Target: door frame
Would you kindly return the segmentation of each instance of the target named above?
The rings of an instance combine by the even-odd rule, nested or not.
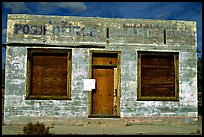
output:
[[[93,112],[92,109],[93,105],[92,96],[93,92],[90,91],[88,94],[88,117],[95,117],[99,118],[101,117],[105,118],[116,117],[120,117],[120,93],[121,95],[120,90],[121,90],[120,87],[121,80],[120,71],[120,61],[121,51],[115,51],[99,50],[90,50],[89,53],[90,56],[89,61],[89,77],[91,80],[92,76],[92,65],[93,53],[100,53],[98,54],[110,53],[117,54],[117,69],[116,76],[117,74],[116,81],[117,84],[116,87],[114,83],[115,88],[117,88],[117,94],[115,94],[114,99],[114,110],[113,115],[107,116],[94,116],[92,112]]]

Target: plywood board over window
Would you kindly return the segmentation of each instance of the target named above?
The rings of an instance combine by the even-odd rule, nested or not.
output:
[[[26,98],[29,99],[71,99],[71,94],[70,92],[71,88],[70,84],[71,76],[71,50],[57,49],[28,49],[28,58],[27,87]]]
[[[172,53],[174,52],[145,52],[139,51],[138,54],[138,97],[137,95],[138,100],[178,100],[179,95],[178,78],[178,52]]]

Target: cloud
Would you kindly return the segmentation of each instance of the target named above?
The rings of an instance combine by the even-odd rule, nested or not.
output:
[[[170,17],[170,12],[166,11],[167,12],[162,12],[162,13],[155,16],[155,19],[162,19],[160,20],[168,19],[169,15]]]
[[[2,31],[2,36],[6,36],[7,30],[5,27]]]
[[[78,13],[86,10],[87,9],[86,5],[82,2],[39,2],[40,6],[44,8],[42,9],[47,12],[52,12],[57,9],[62,9],[64,10],[69,9],[74,12]]]
[[[69,8],[75,12],[79,12],[83,11],[87,9],[86,5],[82,2],[61,2],[60,4],[59,2],[59,7],[67,9],[65,8]]]
[[[30,9],[27,8],[25,2],[4,2],[5,8],[11,9],[12,11],[12,13],[29,12],[30,12]]]
[[[69,10],[70,10],[75,13],[79,13],[86,10],[87,8],[87,6],[82,2],[5,2],[3,3],[5,8],[10,9],[12,13],[28,13],[33,14],[37,13],[41,14],[43,13],[48,14],[57,13],[55,12],[59,13],[61,11],[65,12]]]

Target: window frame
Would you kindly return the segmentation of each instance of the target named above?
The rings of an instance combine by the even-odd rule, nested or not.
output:
[[[72,50],[70,49],[59,49],[41,48],[28,48],[27,51],[27,66],[26,83],[26,98],[27,100],[31,99],[35,99],[42,100],[40,99],[47,100],[70,100],[71,98],[71,78],[72,66],[71,68],[72,62]],[[67,53],[67,95],[57,95],[59,96],[51,95],[34,95],[30,94],[32,93],[32,66],[33,68],[32,63],[33,62],[32,60],[33,54],[43,54],[41,53],[46,54],[56,54],[54,53],[62,54]]]
[[[138,72],[137,76],[138,80],[137,93],[137,100],[140,101],[179,101],[179,52],[163,52],[147,51],[139,51],[137,52],[138,56],[138,61],[137,66]],[[174,58],[174,70],[175,78],[174,80],[175,84],[174,95],[173,97],[161,96],[142,96],[141,85],[142,85],[141,80],[141,69],[142,69],[141,65],[141,61],[142,55],[146,55],[163,56],[173,56]]]

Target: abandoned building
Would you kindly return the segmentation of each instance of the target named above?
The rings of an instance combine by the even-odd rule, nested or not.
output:
[[[54,16],[19,14],[9,14],[7,24],[6,52],[4,110],[4,124],[10,124],[25,123],[29,121],[41,120],[54,121],[61,120],[65,122],[71,119],[124,119],[126,120],[131,119],[135,122],[163,122],[168,119],[173,119],[191,122],[197,121],[198,110],[197,103],[197,42],[196,21],[136,19],[112,18],[86,17],[62,16]]]

